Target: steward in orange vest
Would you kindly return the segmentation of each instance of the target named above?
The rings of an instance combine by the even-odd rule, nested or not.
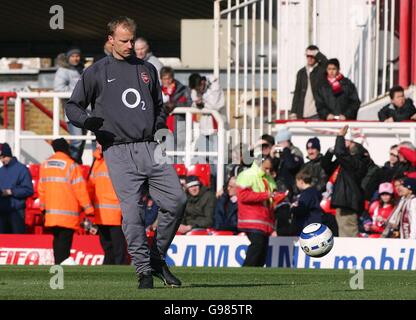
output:
[[[51,228],[54,236],[53,244],[55,264],[59,264],[69,257],[74,231],[78,229],[80,225],[80,214],[83,210],[87,216],[94,213],[87,190],[87,185],[79,166],[69,155],[69,145],[65,139],[61,138],[53,141],[52,146],[55,153],[50,158],[43,162],[40,169],[38,190],[40,202],[40,206],[45,215],[45,227]]]
[[[126,241],[121,226],[122,215],[119,201],[116,195],[110,178],[108,172],[107,166],[103,157],[101,145],[97,144],[97,148],[94,153],[94,161],[90,173],[88,181],[88,191],[94,207],[95,217],[95,222],[99,228],[100,241],[104,251],[105,255],[103,264],[126,264]]]

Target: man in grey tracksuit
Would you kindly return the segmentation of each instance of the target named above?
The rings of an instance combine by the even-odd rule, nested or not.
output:
[[[181,282],[171,274],[165,262],[164,257],[176,233],[183,215],[186,198],[175,171],[171,165],[156,163],[154,153],[158,143],[153,140],[157,130],[166,128],[166,115],[162,107],[163,103],[162,94],[155,67],[131,54],[135,30],[135,22],[127,17],[118,17],[108,24],[108,38],[113,47],[112,54],[98,61],[86,70],[77,84],[69,101],[66,105],[66,113],[70,121],[77,126],[93,131],[104,150],[104,155],[112,182],[121,204],[123,220],[122,226],[128,245],[128,249],[139,277],[139,288],[153,288],[153,275],[162,279],[166,285],[180,286]],[[152,198],[160,208],[155,244],[149,249],[145,230],[144,207],[142,199],[147,187]],[[84,109],[91,103],[93,111],[90,117]]]

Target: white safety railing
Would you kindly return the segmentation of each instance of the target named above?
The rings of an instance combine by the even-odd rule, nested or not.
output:
[[[399,45],[398,34],[396,30],[399,0],[311,0],[289,1],[267,0],[215,0],[214,5],[214,74],[218,76],[220,72],[220,40],[222,35],[226,38],[227,52],[226,100],[227,120],[233,128],[258,129],[265,133],[271,133],[274,119],[286,119],[292,103],[297,71],[305,65],[305,47],[315,43],[328,58],[336,57],[340,60],[342,72],[356,84],[361,100],[364,104],[384,96],[388,89],[397,83]],[[255,140],[253,136],[243,138],[244,143]]]
[[[77,136],[60,134],[60,100],[69,98],[72,93],[66,92],[17,92],[15,103],[14,153],[17,158],[21,158],[22,140],[52,140],[62,137],[66,139],[81,140],[95,140],[95,136],[90,134]],[[218,112],[214,110],[191,108],[176,108],[174,111],[175,114],[185,114],[186,120],[185,124],[186,128],[185,138],[186,142],[184,151],[166,151],[167,155],[172,156],[183,156],[185,159],[185,165],[189,167],[192,161],[192,157],[197,156],[217,157],[217,190],[222,190],[224,180],[225,146],[225,135],[224,120]],[[21,126],[22,110],[22,100],[27,98],[49,98],[53,99],[53,120],[52,118],[53,129],[51,135],[43,135],[23,134]],[[218,127],[217,151],[194,151],[192,148],[193,137],[192,116],[194,114],[210,115],[216,120]]]
[[[225,130],[224,121],[219,112],[215,110],[191,108],[187,107],[179,107],[174,109],[173,114],[185,114],[185,150],[183,151],[178,150],[170,151],[165,151],[168,156],[174,156],[184,157],[185,159],[184,163],[186,167],[191,167],[193,157],[217,157],[217,162],[216,164],[217,168],[216,187],[218,191],[222,189],[225,175],[224,171],[225,159]],[[193,148],[193,121],[192,114],[209,115],[213,117],[218,124],[217,137],[218,137],[217,142],[216,151],[195,151]]]
[[[89,134],[80,136],[64,135],[60,134],[59,130],[60,128],[60,114],[61,106],[60,99],[67,99],[71,96],[71,92],[17,92],[15,103],[15,114],[14,137],[14,142],[15,156],[19,159],[21,155],[21,144],[22,140],[51,140],[63,137],[67,139],[84,140],[95,140],[95,136]],[[53,99],[52,135],[37,135],[23,134],[21,126],[22,112],[22,100],[28,98],[49,98]]]

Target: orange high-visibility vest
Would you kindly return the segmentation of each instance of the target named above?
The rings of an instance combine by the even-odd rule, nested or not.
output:
[[[107,166],[101,153],[97,149],[94,153],[95,160],[88,180],[88,191],[94,207],[95,217],[95,223],[99,225],[106,225],[121,226],[121,217],[122,217],[120,205],[109,176]]]
[[[40,168],[38,190],[40,202],[40,208],[45,211],[45,227],[62,227],[77,230],[80,224],[80,212],[84,211],[87,215],[95,213],[91,204],[87,189],[87,185],[80,168],[77,163],[66,154],[61,152],[57,152],[43,163]]]

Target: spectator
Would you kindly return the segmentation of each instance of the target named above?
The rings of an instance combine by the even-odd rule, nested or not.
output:
[[[177,107],[189,107],[191,104],[190,94],[188,88],[174,78],[174,72],[172,68],[166,66],[161,68],[160,72],[160,76],[162,85],[162,93],[164,102],[163,106],[167,114],[171,114],[173,110]],[[173,116],[175,120],[173,130],[174,134],[175,144],[175,150],[183,150],[185,145],[185,115],[183,114]]]
[[[394,193],[392,184],[388,182],[380,184],[378,191],[378,199],[371,204],[369,210],[370,219],[364,224],[364,228],[367,233],[370,234],[370,237],[380,237],[384,231],[386,226],[387,221],[394,209],[395,205]]]
[[[414,145],[410,142],[406,141],[400,143],[398,147],[399,163],[396,170],[395,171],[395,176],[406,176],[410,173],[416,171],[416,149]]]
[[[257,158],[250,169],[244,171],[238,175],[237,180],[238,214],[238,229],[246,233],[250,243],[243,266],[264,266],[267,254],[269,237],[274,231],[274,226],[275,220],[273,212],[273,202],[274,192],[276,188],[276,184],[273,178],[270,174],[272,167],[272,159],[269,157],[265,158]]]
[[[77,48],[72,48],[67,51],[65,57],[66,59],[60,65],[55,75],[54,84],[54,91],[63,92],[68,92],[72,93],[78,80],[80,79],[84,69],[84,65],[81,60],[81,51]],[[77,163],[82,164],[82,157],[85,145],[85,140],[71,140],[70,147],[70,155]],[[75,126],[66,118],[69,135],[85,135],[87,131],[84,129],[79,128]]]
[[[122,215],[120,205],[108,173],[108,169],[104,159],[101,145],[97,144],[97,147],[94,153],[94,161],[91,168],[88,183],[88,189],[91,201],[94,207],[95,222],[98,226],[98,231],[101,245],[104,251],[104,265],[120,265],[126,263],[126,250],[127,252],[126,241],[121,226]]]
[[[107,39],[103,46],[103,52],[100,54],[94,57],[94,63],[107,56],[111,55],[112,51],[112,46],[111,42]]]
[[[336,208],[336,218],[339,230],[339,237],[354,237],[358,235],[358,215],[361,214],[364,208],[364,193],[361,187],[362,180],[366,175],[371,160],[366,149],[361,144],[344,139],[348,129],[348,124],[340,130],[337,137],[334,152],[336,158],[336,162],[340,167],[338,174],[335,181],[331,202],[331,207]]]
[[[318,90],[316,97],[315,95],[317,109],[320,119],[325,120],[355,120],[361,103],[355,86],[351,81],[340,73],[340,65],[338,59],[330,59],[327,63],[327,81],[324,81]]]
[[[292,199],[293,195],[297,192],[296,186],[295,177],[301,168],[304,162],[303,159],[303,155],[299,148],[294,146],[291,141],[292,134],[286,129],[280,129],[275,138],[277,145],[273,150],[271,154],[275,158],[277,157],[279,161],[277,175],[277,184],[289,190],[289,199]],[[278,152],[273,151],[277,150]]]
[[[259,140],[251,151],[250,154],[253,158],[259,156],[257,148],[261,148],[261,156],[265,158],[266,157],[272,157],[272,175],[276,175],[278,171],[279,167],[279,161],[278,157],[276,157],[272,156],[272,152],[274,153],[276,152],[276,148],[274,148],[275,144],[275,140],[274,137],[268,134],[263,134],[260,138],[260,140]]]
[[[322,166],[322,162],[323,156],[320,152],[321,150],[320,140],[316,137],[315,137],[308,140],[306,146],[309,162],[304,165],[302,169],[307,170],[311,173],[312,177],[312,185],[315,186],[318,191],[323,192],[325,191],[328,178],[326,173]]]
[[[409,120],[416,120],[416,109],[411,98],[405,99],[404,89],[400,86],[396,86],[391,88],[389,94],[391,101],[391,103],[383,107],[378,113],[379,120],[383,122],[399,122]]]
[[[78,230],[80,225],[80,212],[84,211],[86,215],[94,215],[94,209],[91,203],[87,188],[87,184],[83,177],[80,167],[71,159],[70,155],[69,145],[65,139],[61,138],[53,141],[52,146],[55,153],[43,163],[40,168],[38,190],[41,210],[44,214],[45,227],[50,228],[53,235],[53,247],[55,264],[60,264],[67,259],[70,255],[74,231]]]
[[[135,52],[135,53],[138,58],[148,62],[152,64],[157,70],[159,76],[161,70],[163,66],[162,62],[155,56],[153,54],[150,50],[150,47],[147,40],[144,38],[140,37],[135,40],[134,48]]]
[[[320,52],[318,47],[314,45],[310,45],[306,50],[306,66],[300,69],[297,74],[296,83],[292,104],[291,112],[289,116],[291,120],[300,119],[319,119],[316,106],[315,99],[318,89],[324,79],[325,79],[327,58]]]
[[[206,187],[201,185],[201,184],[197,176],[189,176],[187,179],[187,188],[188,198],[182,223],[179,228],[179,232],[184,234],[196,228],[208,228],[213,226],[213,217],[216,201],[215,194]]]
[[[226,171],[227,173],[227,179],[238,176],[241,172],[250,168],[252,164],[251,157],[253,156],[249,153],[248,146],[245,144],[241,143],[234,147],[234,148],[231,153],[232,153],[231,158],[231,164],[227,165]]]
[[[416,180],[409,178],[405,178],[402,185],[400,185],[399,189],[400,201],[388,220],[386,228],[382,235],[384,237],[397,237],[397,230],[401,239],[416,239]]]
[[[236,177],[231,177],[226,185],[226,191],[218,198],[214,213],[214,228],[220,230],[224,230],[237,231],[237,218],[238,220],[237,211],[237,192]]]
[[[219,79],[212,77],[209,80],[196,73],[190,75],[189,80],[189,87],[191,91],[192,106],[201,109],[218,111],[225,124],[225,117],[224,113],[225,109],[225,103],[224,94],[219,83]],[[217,152],[217,139],[218,141],[217,123],[211,115],[202,115],[199,120],[200,136],[197,141],[196,146],[197,151],[204,152]],[[216,161],[216,157],[204,157],[200,163],[211,163],[211,173],[212,181],[215,181],[217,166],[215,165]]]
[[[5,233],[20,234],[25,233],[25,203],[27,198],[33,195],[34,191],[33,188],[31,175],[27,167],[19,162],[12,154],[12,151],[8,143],[0,144],[0,160],[3,166],[0,169],[0,234]]]
[[[296,227],[296,235],[300,235],[304,227],[312,223],[322,223],[322,217],[323,213],[320,204],[322,197],[321,193],[317,189],[316,187],[312,185],[313,181],[313,177],[312,173],[307,169],[302,169],[296,176],[296,180],[297,188],[301,191],[297,201],[292,204],[291,208],[294,218],[294,223]]]
[[[398,145],[394,145],[390,147],[389,159],[390,160],[386,162],[382,168],[383,181],[385,182],[388,181],[392,181],[396,174],[399,164],[399,160]]]

